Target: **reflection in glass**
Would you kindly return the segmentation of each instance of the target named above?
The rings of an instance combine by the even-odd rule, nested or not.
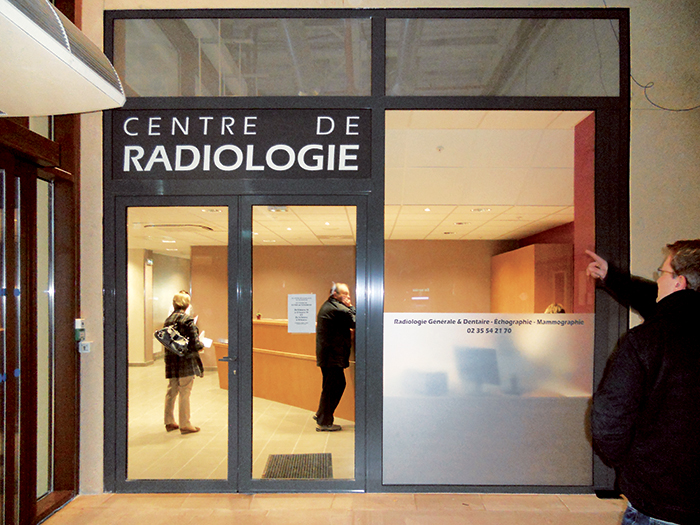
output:
[[[353,96],[370,94],[370,24],[368,19],[239,19],[148,19],[116,20],[115,25],[115,41],[123,44],[115,46],[115,66],[124,82],[127,96]]]
[[[592,391],[593,343],[593,289],[585,277],[584,250],[594,247],[593,164],[594,116],[587,112],[389,111],[386,115],[386,159],[383,482],[395,484],[532,485],[591,485],[592,451],[585,434],[585,415]],[[561,304],[566,313],[544,313],[551,304]]]
[[[297,462],[308,466],[301,476],[316,479],[354,479],[355,445],[355,373],[354,352],[350,357],[350,367],[345,370],[346,388],[334,416],[342,431],[318,432],[313,417],[318,408],[321,389],[321,371],[316,365],[316,344],[315,325],[317,311],[329,296],[333,282],[348,283],[353,302],[355,298],[356,208],[348,206],[254,206],[253,211],[253,437],[253,478],[284,478],[284,468],[273,468],[283,462],[287,465]]]
[[[619,31],[617,20],[573,19],[447,19],[388,19],[386,28],[387,60],[386,90],[388,95],[449,96],[619,96],[619,45],[616,35]]]
[[[53,188],[51,183],[38,179],[37,184],[37,352],[37,499],[52,491],[53,467],[53,390],[53,315],[54,311],[53,286]]]
[[[228,210],[224,207],[131,207],[127,214],[128,256],[128,349],[124,357],[128,362],[128,478],[133,479],[226,479],[228,475],[228,385],[222,383],[215,345],[228,342]],[[168,383],[165,377],[164,348],[152,336],[172,311],[174,295],[183,289],[191,295],[191,312],[207,346],[199,353],[204,369],[203,377],[195,377],[191,392],[191,423],[202,430],[185,435],[178,429],[166,430],[164,416],[164,400]],[[178,407],[176,401],[174,412],[177,423]]]
[[[3,408],[3,414],[0,420],[0,507],[1,515],[5,517],[5,496],[8,492],[6,485],[6,468],[5,459],[7,453],[5,435],[6,429],[5,425],[6,411],[6,379],[0,382],[0,403]],[[7,289],[6,270],[6,234],[7,230],[6,209],[6,188],[5,171],[0,168],[0,285],[3,291]],[[6,293],[0,295],[0,374],[7,378],[8,364],[6,354]]]

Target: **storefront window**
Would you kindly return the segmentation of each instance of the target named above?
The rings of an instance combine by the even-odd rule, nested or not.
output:
[[[386,177],[383,482],[389,484],[504,485],[587,485],[592,482],[591,451],[585,432],[586,411],[592,391],[593,347],[593,288],[585,277],[581,256],[594,245],[592,148],[595,115],[583,112],[391,111],[386,113]]]

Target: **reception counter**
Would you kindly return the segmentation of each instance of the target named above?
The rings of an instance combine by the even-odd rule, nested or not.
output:
[[[262,319],[253,321],[253,396],[307,409],[315,412],[318,406],[322,378],[320,369],[316,366],[315,343],[315,334],[288,333],[287,320]],[[335,413],[337,417],[354,421],[355,417],[355,362],[351,361],[349,368],[345,370],[347,386],[340,403]],[[228,344],[214,343],[216,353],[220,387],[224,389],[228,389],[228,364],[219,360],[228,354]]]

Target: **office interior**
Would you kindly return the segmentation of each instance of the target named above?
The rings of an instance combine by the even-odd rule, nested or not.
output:
[[[697,164],[696,121],[694,112],[670,112],[649,105],[641,88],[632,87],[632,107],[630,197],[630,258],[632,271],[648,276],[658,264],[660,246],[673,238],[697,237],[698,210],[692,205],[700,190],[693,170]],[[78,120],[83,133],[79,158],[82,167],[81,188],[81,225],[83,233],[81,244],[82,277],[79,297],[89,336],[94,342],[92,353],[81,356],[79,428],[80,446],[76,453],[80,460],[80,480],[74,491],[86,494],[103,492],[101,435],[103,427],[101,370],[103,366],[101,316],[103,300],[101,288],[101,233],[98,227],[102,219],[101,200],[100,177],[101,169],[101,119],[99,114],[88,114]],[[686,49],[656,48],[654,43],[660,35],[691,42],[697,35],[692,29],[698,6],[685,4],[677,11],[669,13],[662,4],[633,3],[629,5],[631,20],[631,37],[634,49],[632,65],[661,80],[656,89],[663,87],[662,101],[670,107],[692,107],[694,90],[688,89],[688,80],[678,76],[678,70],[693,72],[698,68]],[[89,10],[89,2],[83,2],[83,30],[96,41],[102,41],[102,10]],[[43,133],[41,124],[27,122],[22,124]],[[109,7],[117,9],[134,7],[127,4],[115,4]],[[460,7],[473,7],[466,2]],[[15,135],[23,132],[12,130]]]

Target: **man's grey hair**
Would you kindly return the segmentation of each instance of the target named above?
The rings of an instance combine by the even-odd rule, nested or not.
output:
[[[692,240],[679,240],[665,247],[671,257],[671,266],[675,274],[684,276],[686,280],[688,288],[696,291],[700,291],[700,239]]]

